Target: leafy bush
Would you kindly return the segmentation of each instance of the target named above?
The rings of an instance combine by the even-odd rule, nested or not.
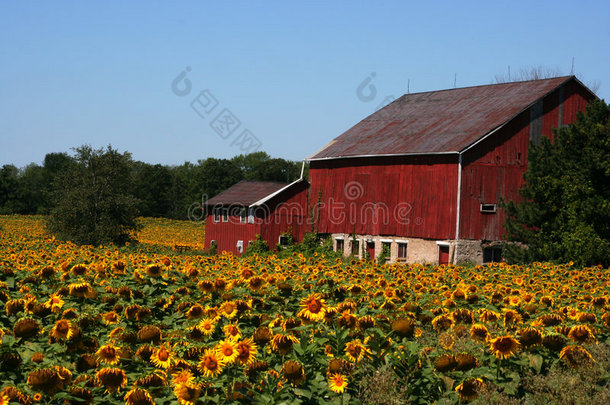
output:
[[[262,239],[260,234],[257,234],[255,240],[251,241],[245,252],[246,256],[255,254],[259,255],[269,253],[269,247],[266,241]]]

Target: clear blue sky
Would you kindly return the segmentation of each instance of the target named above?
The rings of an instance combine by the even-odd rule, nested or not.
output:
[[[569,74],[574,57],[574,71],[585,84],[600,81],[599,96],[610,102],[610,1],[406,2],[298,2],[216,1],[212,2],[110,1],[5,1],[0,2],[0,165],[10,163],[21,167],[31,162],[41,163],[48,152],[63,152],[86,143],[100,148],[109,144],[121,151],[129,150],[135,159],[151,163],[176,164],[211,157],[228,158],[254,148],[253,136],[260,141],[260,149],[275,157],[302,160],[375,110],[387,95],[397,97],[407,92],[418,92],[454,87],[454,79],[458,87],[491,83],[496,75],[540,65]],[[187,68],[192,91],[180,97],[172,89],[172,81]],[[358,98],[357,87],[374,71],[375,98],[367,86]],[[240,122],[239,127],[226,120],[227,110]],[[250,141],[240,144],[243,129]],[[175,89],[185,90],[185,81],[179,81]],[[195,100],[199,114],[190,105]]]

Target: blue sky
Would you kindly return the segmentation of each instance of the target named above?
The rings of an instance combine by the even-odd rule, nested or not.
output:
[[[100,148],[109,144],[121,151],[130,151],[135,159],[151,163],[176,164],[210,157],[229,158],[257,147],[275,157],[301,161],[374,111],[385,98],[416,92],[475,85],[491,83],[496,75],[540,65],[568,75],[574,58],[574,71],[585,84],[600,82],[599,96],[610,102],[610,1],[412,2],[288,2],[226,1],[204,2],[106,1],[102,2],[62,1],[0,2],[0,165],[11,163],[21,167],[31,162],[41,163],[48,152],[64,152],[86,143]],[[376,94],[367,86],[358,94],[357,89],[369,77]],[[171,83],[184,71],[190,86],[183,80]]]

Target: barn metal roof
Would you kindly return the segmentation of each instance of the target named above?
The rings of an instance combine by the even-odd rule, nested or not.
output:
[[[286,187],[286,183],[251,181],[241,181],[207,201],[206,206],[223,205],[236,205],[249,206],[258,201]]]
[[[495,129],[504,124],[567,81],[575,78],[570,76],[556,78],[478,86],[419,93],[406,94],[363,120],[328,144],[307,160],[317,160],[350,157],[457,153],[465,149]]]

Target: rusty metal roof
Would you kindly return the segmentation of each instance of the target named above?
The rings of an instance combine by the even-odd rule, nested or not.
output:
[[[251,181],[241,181],[207,201],[206,206],[223,205],[233,205],[248,206],[278,191],[287,186],[286,183]]]
[[[406,94],[363,120],[328,144],[307,160],[315,160],[363,156],[422,154],[457,153],[463,150],[495,129],[509,121],[521,112],[574,76],[566,76],[556,78],[469,87],[419,93]]]

